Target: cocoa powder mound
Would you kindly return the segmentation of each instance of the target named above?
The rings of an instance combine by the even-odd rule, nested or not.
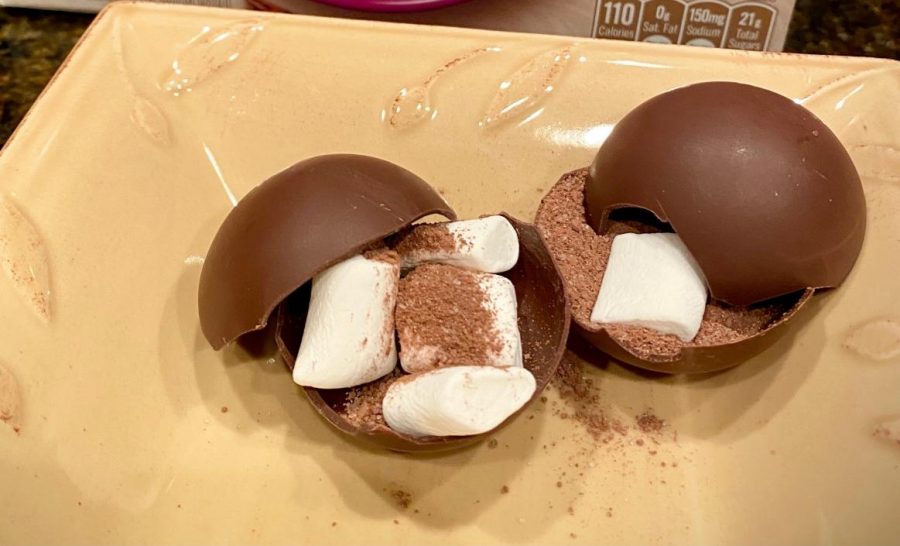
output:
[[[632,220],[626,221],[610,220],[608,232],[600,236],[587,224],[584,203],[584,188],[588,173],[586,169],[566,174],[554,185],[541,202],[536,218],[536,225],[542,233],[562,273],[563,279],[568,289],[573,317],[583,326],[596,331],[604,329],[621,345],[641,358],[675,356],[684,347],[717,345],[739,341],[760,333],[773,324],[790,309],[791,303],[783,301],[750,307],[734,307],[710,300],[707,304],[699,332],[692,341],[685,343],[673,335],[663,334],[644,327],[591,323],[590,315],[598,294],[614,236],[624,233],[642,233],[658,231],[658,227]]]
[[[487,297],[479,282],[481,274],[448,265],[436,264],[426,264],[418,267],[400,281],[395,312],[395,323],[400,343],[401,360],[405,347],[429,348],[434,350],[432,361],[436,367],[452,365],[491,365],[491,356],[502,350],[502,342],[495,326],[494,316],[487,306]]]
[[[456,238],[448,229],[445,223],[420,224],[400,233],[393,242],[393,248],[399,255],[404,256],[414,255],[418,252],[426,251],[453,252],[459,249]]]

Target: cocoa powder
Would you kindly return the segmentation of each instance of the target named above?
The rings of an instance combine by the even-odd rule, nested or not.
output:
[[[648,410],[635,417],[636,424],[642,432],[649,434],[660,433],[665,425],[665,421],[661,419]],[[662,466],[666,466],[664,462]]]
[[[368,250],[363,253],[364,258],[375,261],[379,261],[394,265],[399,265],[400,261],[400,258],[397,252],[382,246]]]
[[[345,395],[345,402],[342,413],[345,418],[355,426],[365,430],[369,430],[383,426],[387,426],[383,416],[382,403],[388,388],[397,380],[404,375],[398,368],[387,375],[375,381],[348,389]]]
[[[405,490],[399,489],[395,489],[390,492],[391,497],[399,508],[403,510],[408,509],[412,502],[412,494]]]
[[[423,251],[436,252],[453,252],[459,249],[456,238],[448,229],[445,223],[420,224],[400,233],[393,243],[394,250],[402,256],[411,256]]]
[[[452,365],[491,365],[491,356],[501,350],[502,343],[494,325],[494,316],[487,306],[487,297],[479,282],[481,274],[448,265],[436,264],[426,264],[418,267],[400,281],[395,312],[395,323],[400,343],[400,354],[402,360],[405,347],[428,347],[434,350],[433,362],[436,367]]]
[[[578,356],[566,349],[557,369],[557,373],[551,380],[551,385],[557,389],[560,399],[569,405],[568,409],[557,409],[554,413],[563,420],[574,419],[596,442],[609,443],[615,435],[622,435],[627,434],[627,430],[619,421],[608,418],[601,406],[599,393],[591,378],[585,376]]]

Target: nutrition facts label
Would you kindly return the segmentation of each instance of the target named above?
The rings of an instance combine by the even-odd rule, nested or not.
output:
[[[776,8],[756,2],[743,2],[732,5],[716,0],[700,0],[691,2],[679,0],[598,0],[594,36],[604,38],[660,43],[752,50],[763,50],[767,47],[777,14]]]

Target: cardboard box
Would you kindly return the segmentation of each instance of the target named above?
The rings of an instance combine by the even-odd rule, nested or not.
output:
[[[795,0],[472,0],[441,9],[403,13],[382,13],[348,10],[309,0],[166,0],[172,2],[238,8],[250,8],[315,15],[540,33],[714,47],[782,51]],[[0,6],[14,7],[18,6],[79,11],[98,11],[107,0],[0,0]]]

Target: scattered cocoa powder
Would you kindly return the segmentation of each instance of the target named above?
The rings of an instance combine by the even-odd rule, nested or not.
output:
[[[661,432],[666,422],[652,413],[652,410],[648,410],[635,417],[635,421],[642,432],[649,434],[655,434]]]
[[[412,494],[406,490],[400,489],[395,489],[390,491],[390,495],[396,504],[400,509],[404,510],[408,509],[412,502]]]
[[[564,421],[572,422],[587,434],[576,436],[575,449],[569,459],[568,470],[576,469],[575,473],[562,471],[558,478],[564,486],[569,481],[578,481],[587,471],[583,467],[594,468],[598,450],[603,450],[605,459],[613,462],[620,461],[623,466],[623,476],[627,473],[632,457],[618,458],[621,455],[639,450],[651,456],[655,456],[664,439],[663,434],[668,427],[665,421],[649,409],[635,416],[633,424],[624,422],[613,416],[602,399],[600,389],[587,370],[588,364],[584,363],[574,352],[567,350],[562,357],[557,373],[551,380],[548,391],[556,390],[560,400],[550,400],[548,406],[552,415]],[[677,431],[672,430],[669,446],[677,446]],[[556,446],[556,441],[544,445],[543,449],[548,450]],[[564,440],[566,435],[559,437]]]
[[[509,493],[509,488],[507,485],[503,485],[500,490],[501,495],[502,494],[506,494]]]
[[[627,429],[616,420],[610,420],[600,405],[600,396],[594,386],[592,379],[584,375],[581,362],[575,354],[566,349],[557,369],[557,373],[551,380],[551,385],[556,388],[561,399],[570,405],[571,409],[558,409],[553,413],[562,419],[573,418],[583,427],[594,440],[607,443],[611,440],[614,435],[623,435],[627,433]]]
[[[220,409],[220,412],[223,413],[223,414],[228,412],[229,410],[230,409],[226,406],[222,406]]]
[[[373,382],[348,389],[345,395],[345,402],[342,413],[348,421],[364,430],[369,430],[382,426],[386,426],[382,411],[382,404],[385,394],[392,383],[404,375],[398,367],[391,373]]]
[[[893,427],[886,424],[876,426],[872,433],[873,437],[881,439],[890,442],[895,443],[900,447],[900,437]]]
[[[16,434],[20,434],[22,398],[22,394],[16,377],[0,362],[0,421],[11,427]]]
[[[433,351],[433,356],[429,359],[438,367],[463,363],[470,365],[490,365],[492,356],[502,350],[502,343],[494,324],[494,316],[486,304],[487,296],[478,282],[482,274],[447,265],[427,264],[418,267],[400,281],[395,314],[395,322],[400,344],[401,360],[404,351],[410,351],[412,347]]]
[[[588,173],[586,169],[564,175],[544,197],[538,210],[535,223],[542,233],[559,267],[568,289],[573,316],[581,326],[594,331],[605,330],[629,351],[645,359],[675,357],[684,346],[709,346],[738,341],[762,332],[778,321],[797,301],[797,297],[786,297],[764,305],[749,307],[734,307],[710,300],[707,305],[699,332],[692,342],[685,343],[675,336],[662,334],[647,328],[621,325],[603,325],[591,323],[590,315],[598,293],[614,236],[622,233],[658,231],[657,227],[642,222],[611,220],[606,234],[599,235],[587,224],[584,203],[584,187]]]

